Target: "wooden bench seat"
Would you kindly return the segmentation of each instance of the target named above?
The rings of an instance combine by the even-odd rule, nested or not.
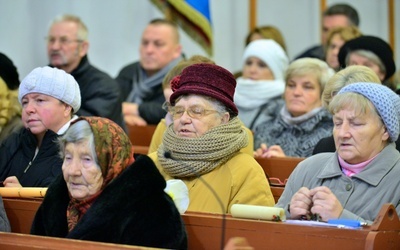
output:
[[[245,237],[251,246],[255,249],[330,249],[334,250],[359,249],[400,249],[400,222],[394,206],[385,203],[373,225],[360,229],[344,229],[318,226],[296,225],[283,222],[275,222],[234,218],[227,214],[224,224],[221,215],[213,214],[188,212],[182,216],[188,233],[189,249],[218,249],[221,245],[225,244],[230,237]],[[20,199],[3,198],[7,214],[9,217],[13,233],[0,233],[0,249],[129,249],[144,249],[139,247],[103,243],[34,236],[14,233],[27,233],[34,215],[40,203],[40,199]],[[224,237],[224,243],[220,240]]]

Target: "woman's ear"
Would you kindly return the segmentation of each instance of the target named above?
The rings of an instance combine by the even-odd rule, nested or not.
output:
[[[68,114],[72,113],[72,107],[69,105],[64,103],[65,107],[65,111],[67,115]]]
[[[230,115],[229,112],[225,112],[222,116],[221,121],[222,119],[222,124],[224,124],[228,123],[230,119]]]
[[[383,141],[387,141],[390,137],[388,132],[386,128],[385,127],[385,132],[383,133],[382,138]]]

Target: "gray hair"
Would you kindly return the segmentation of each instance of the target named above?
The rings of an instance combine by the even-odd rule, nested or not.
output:
[[[381,72],[385,75],[386,75],[386,68],[381,59],[373,52],[368,50],[364,50],[360,49],[361,50],[354,50],[347,54],[345,61],[346,65],[349,65],[349,61],[350,57],[351,54],[355,54],[366,58],[376,64],[377,64]]]
[[[91,128],[89,124],[86,120],[80,120],[75,123],[69,127],[65,134],[63,136],[59,137],[57,142],[60,150],[59,154],[62,160],[65,156],[65,150],[67,143],[71,143],[78,144],[87,141],[93,158],[97,164],[98,166],[98,161],[96,152],[95,147],[94,139],[94,135]]]
[[[54,24],[64,22],[71,22],[76,23],[78,27],[77,34],[77,39],[81,41],[88,41],[88,31],[87,27],[79,17],[72,15],[68,14],[64,14],[58,16],[52,20],[49,27],[52,27]]]

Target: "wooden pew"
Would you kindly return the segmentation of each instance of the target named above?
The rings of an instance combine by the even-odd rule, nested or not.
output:
[[[283,184],[285,181],[290,175],[299,162],[300,162],[306,158],[292,157],[276,157],[274,158],[255,158],[256,160],[261,166],[266,174],[268,178],[278,178],[282,184],[281,186],[285,186]],[[274,182],[273,179],[272,182]]]
[[[344,229],[329,227],[297,225],[280,222],[274,222],[255,220],[240,219],[227,217],[225,223],[225,240],[234,237],[245,237],[251,246],[255,249],[324,249],[331,250],[375,249],[400,249],[400,222],[393,205],[388,204],[383,206],[378,216],[373,225],[362,229]],[[205,214],[199,213],[188,213],[182,216],[184,220],[188,234],[189,244],[189,249],[201,250],[204,249],[217,249],[221,246],[222,228],[222,219],[220,215]]]
[[[275,202],[276,203],[277,203],[284,190],[284,187],[279,186],[275,186],[271,185],[270,188],[274,198]]]
[[[42,198],[7,198],[3,197],[3,201],[7,216],[10,222],[12,232],[22,233],[29,234],[32,223],[37,210],[42,202]]]
[[[24,234],[8,233],[0,232],[0,249],[11,250],[33,250],[31,249],[40,250],[63,250],[67,249],[71,250],[86,249],[107,250],[111,249],[115,250],[136,249],[153,249],[155,248],[150,248],[118,244],[114,244],[97,242],[77,240],[67,239],[62,238],[48,237],[29,235]]]
[[[135,154],[140,155],[147,155],[149,150],[149,147],[147,146],[134,145],[134,154],[137,155]]]
[[[233,218],[227,214],[225,222],[224,245],[231,237],[245,237],[251,246],[258,250],[267,248],[276,249],[339,249],[343,250],[350,249],[400,249],[400,222],[395,209],[392,205],[386,203],[382,208],[373,225],[362,229],[346,229],[288,224],[283,222],[274,222]],[[221,246],[222,226],[222,216],[217,214],[197,213],[189,212],[181,216],[185,223],[189,241],[189,249],[217,249]],[[91,248],[84,242],[70,242],[71,247],[66,248],[63,239],[59,239],[43,237],[39,239],[32,236],[27,237],[13,236],[18,234],[4,234],[0,235],[0,249],[32,249],[35,245],[36,249],[107,249],[105,248]],[[41,201],[40,199],[4,198],[5,208],[10,221],[13,232],[22,233],[29,232],[28,228]],[[19,248],[11,248],[21,241],[25,242]],[[128,249],[121,245],[116,245],[122,248],[112,247],[114,249]]]
[[[156,128],[156,125],[138,126],[134,126],[126,125],[126,126],[128,130],[128,135],[133,145],[145,146],[149,146],[152,138],[152,136]]]

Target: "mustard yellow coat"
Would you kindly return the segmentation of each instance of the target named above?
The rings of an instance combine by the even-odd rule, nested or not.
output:
[[[149,152],[149,154],[157,151],[158,147],[162,142],[163,137],[165,130],[166,132],[167,127],[165,119],[162,119],[158,124],[155,131],[154,131],[151,142],[149,148],[148,154]],[[246,153],[253,157],[254,145],[254,139],[252,131],[243,125],[248,135],[249,139],[248,145],[240,150],[242,152]]]
[[[230,213],[230,209],[233,204],[244,204],[270,206],[274,206],[275,202],[266,177],[264,171],[254,158],[242,152],[238,152],[225,164],[208,173],[201,176],[201,179],[197,178],[188,178],[180,179],[188,186],[190,201],[188,211],[193,211],[217,213]],[[160,172],[166,180],[173,179],[172,177],[165,173],[158,160],[157,151],[148,155],[155,163]],[[203,182],[207,183],[213,188],[223,204],[222,209],[216,198]]]

